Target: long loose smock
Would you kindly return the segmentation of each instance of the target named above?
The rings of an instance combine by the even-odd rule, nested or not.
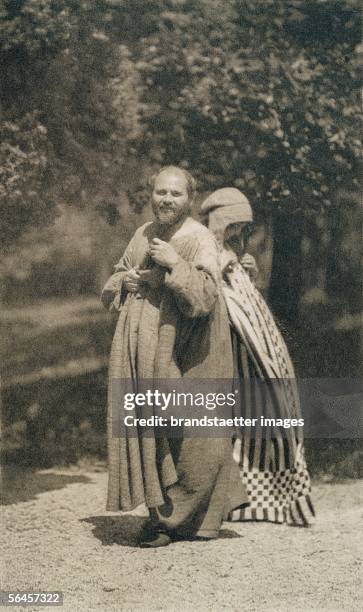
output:
[[[148,223],[138,229],[102,293],[103,304],[111,310],[120,311],[111,349],[109,373],[108,434],[109,462],[109,475],[107,509],[128,511],[145,502],[160,523],[170,530],[192,536],[216,537],[221,523],[230,511],[247,502],[247,497],[239,476],[238,468],[232,459],[231,440],[226,437],[213,438],[195,437],[176,439],[155,436],[131,435],[114,436],[112,430],[112,416],[111,393],[113,380],[130,378],[136,385],[144,379],[176,379],[183,377],[198,379],[229,379],[233,370],[233,358],[227,313],[222,295],[216,242],[211,233],[198,222],[190,222],[187,230],[177,232],[169,241],[180,257],[171,272],[153,264],[148,255],[149,242],[155,237],[161,237],[157,223]],[[127,293],[122,283],[128,271],[136,266],[152,270],[152,278],[136,293]]]

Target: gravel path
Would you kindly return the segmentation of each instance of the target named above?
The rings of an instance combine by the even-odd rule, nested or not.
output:
[[[342,484],[315,483],[314,498],[318,516],[316,525],[308,529],[266,524],[224,524],[220,540],[209,542],[180,542],[159,550],[139,549],[133,545],[144,521],[142,512],[125,515],[106,513],[104,509],[107,475],[102,467],[95,470],[74,468],[23,472],[6,466],[3,476],[5,491],[2,525],[6,525],[6,533],[1,536],[2,564],[2,590],[60,590],[64,592],[64,611],[179,611],[184,610],[239,611],[287,611],[346,610],[350,612],[361,610],[362,598],[359,558],[362,547],[358,529],[361,516],[360,481],[346,481]]]

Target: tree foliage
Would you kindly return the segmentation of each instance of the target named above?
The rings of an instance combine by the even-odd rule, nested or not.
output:
[[[140,207],[145,201],[135,187],[141,171],[130,175],[133,157],[139,165],[181,164],[195,172],[204,190],[232,184],[244,190],[260,208],[313,215],[330,206],[339,187],[355,187],[360,146],[358,92],[355,49],[361,36],[357,0],[144,0],[3,0],[0,5],[1,33],[0,66],[5,84],[0,100],[4,119],[0,160],[3,184],[0,196],[5,211],[1,228],[4,244],[12,243],[28,226],[51,218],[57,202],[94,207],[112,223],[120,217],[117,205],[120,188],[130,187]]]
[[[143,83],[143,103],[142,114],[144,137],[138,148],[156,162],[180,163],[196,171],[204,188],[209,189],[232,184],[246,191],[256,203],[271,204],[289,211],[303,208],[305,213],[314,213],[330,205],[335,192],[343,184],[356,184],[357,162],[361,145],[358,126],[359,101],[354,50],[359,41],[359,15],[357,5],[349,2],[283,1],[256,2],[251,0],[239,0],[227,3],[217,0],[199,0],[195,2],[163,2],[155,30],[140,40],[134,53]]]
[[[3,242],[13,243],[29,225],[35,224],[48,214],[50,208],[43,199],[38,199],[48,162],[47,139],[47,130],[37,119],[36,113],[27,113],[17,123],[8,121],[4,122],[0,129],[0,191],[1,227]]]
[[[0,66],[5,84],[0,99],[3,121],[1,130],[0,167],[2,186],[0,193],[2,211],[0,229],[3,247],[8,248],[15,244],[25,230],[37,223],[46,223],[53,219],[58,204],[95,207],[106,217],[117,220],[118,214],[113,201],[117,196],[124,162],[127,157],[126,144],[128,134],[135,138],[137,130],[137,104],[132,102],[136,90],[135,71],[127,49],[121,40],[111,39],[107,33],[107,25],[112,18],[107,2],[64,0],[19,0],[15,2],[2,2],[0,10],[0,27],[2,44],[0,50]]]

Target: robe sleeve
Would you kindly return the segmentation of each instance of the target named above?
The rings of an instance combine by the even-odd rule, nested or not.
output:
[[[165,274],[165,284],[167,288],[173,292],[178,308],[183,315],[189,318],[208,316],[213,311],[216,301],[218,293],[219,278],[218,255],[217,246],[213,236],[206,235],[199,240],[197,250],[192,262],[187,261],[180,257],[178,262],[174,265],[173,269]]]
[[[134,267],[133,260],[135,235],[131,240],[119,262],[115,266],[115,272],[108,280],[103,288],[101,295],[101,300],[104,306],[111,312],[120,311],[123,302],[126,296],[126,291],[123,285],[123,281],[128,271],[129,271]]]

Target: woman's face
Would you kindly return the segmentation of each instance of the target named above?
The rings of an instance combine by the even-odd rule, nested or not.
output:
[[[247,225],[247,223],[233,223],[226,227],[224,239],[225,245],[231,249],[239,256],[243,255],[245,245],[244,242],[244,234],[243,230]]]

